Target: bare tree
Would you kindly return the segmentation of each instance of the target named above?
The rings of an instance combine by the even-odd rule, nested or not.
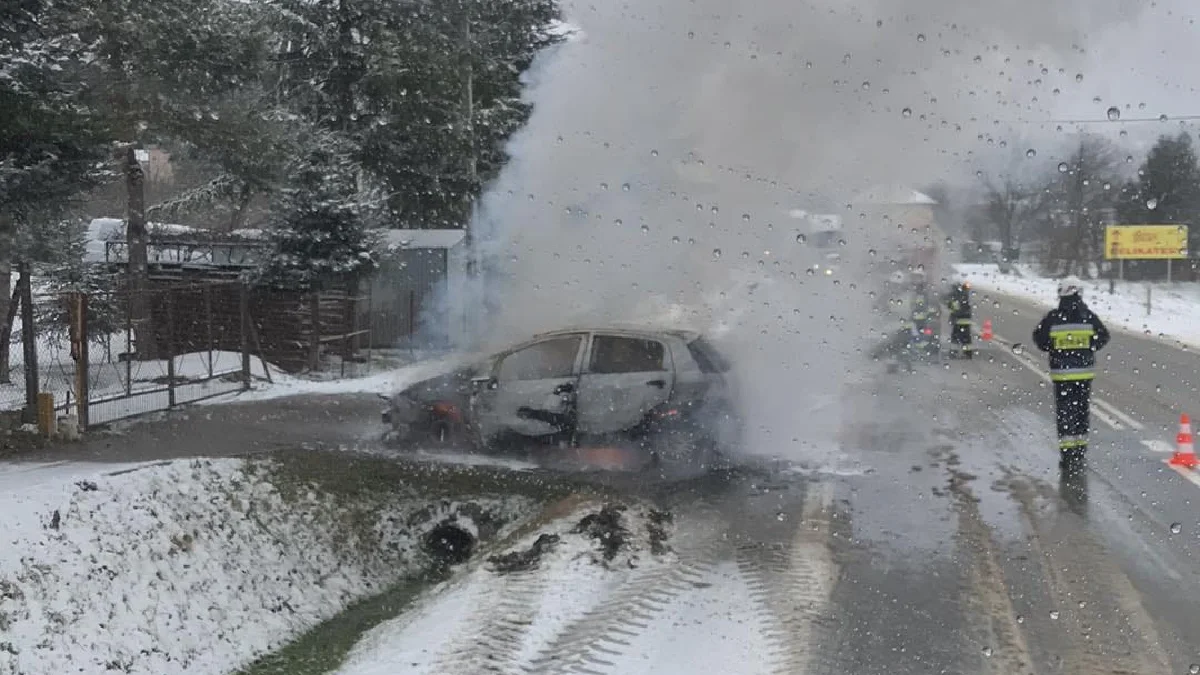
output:
[[[1044,216],[1047,199],[1045,191],[1037,186],[1024,183],[1016,175],[1004,173],[994,177],[985,177],[983,181],[984,199],[982,216],[998,235],[1006,259],[1014,259],[1028,229]]]
[[[1084,132],[1078,136],[1069,155],[1057,165],[1055,173],[1046,186],[1047,204],[1054,228],[1051,244],[1050,258],[1060,261],[1060,273],[1090,276],[1089,263],[1101,258],[1103,239],[1103,226],[1111,217],[1120,191],[1121,179],[1119,153],[1112,143],[1104,137]]]

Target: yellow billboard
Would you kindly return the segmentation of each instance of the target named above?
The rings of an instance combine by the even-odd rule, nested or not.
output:
[[[1143,260],[1158,259],[1184,259],[1188,257],[1188,227],[1184,225],[1120,225],[1106,226],[1104,249],[1106,259],[1114,260],[1123,259]]]

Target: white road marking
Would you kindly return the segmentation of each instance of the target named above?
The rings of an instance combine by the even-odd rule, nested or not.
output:
[[[1164,459],[1163,462],[1186,479],[1198,487],[1200,487],[1200,473],[1194,470],[1170,464],[1170,459]]]
[[[1144,425],[1123,412],[1107,401],[1097,397],[1093,397],[1094,402],[1099,406],[1107,408],[1108,413],[1128,426],[1136,431],[1140,431],[1144,429]]]
[[[1157,439],[1145,439],[1140,442],[1151,451],[1156,453],[1171,454],[1176,450],[1175,446],[1165,441]]]
[[[1118,409],[1114,405],[1098,397],[1093,395],[1093,413],[1099,419],[1115,430],[1123,430],[1126,425],[1136,431],[1144,430],[1144,425]],[[1051,382],[1050,378],[1045,369],[1028,357],[1009,350],[1008,352],[1020,363],[1044,381]],[[1012,345],[1013,343],[997,334],[993,334],[995,341],[1007,345]]]
[[[1091,411],[1091,414],[1115,430],[1119,431],[1124,429],[1124,426],[1117,420],[1105,412],[1104,409],[1098,406],[1094,406]]]

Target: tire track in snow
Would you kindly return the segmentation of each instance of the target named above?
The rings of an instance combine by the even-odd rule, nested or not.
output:
[[[1021,516],[1030,534],[1030,548],[1040,560],[1053,607],[1050,616],[1052,623],[1062,627],[1054,643],[1061,657],[1062,672],[1072,675],[1155,673],[1173,672],[1154,623],[1142,604],[1139,593],[1102,544],[1088,531],[1086,522],[1061,513],[1055,518],[1039,512],[1036,490],[1026,479],[1010,476],[1008,484],[1020,507]]]
[[[497,576],[488,585],[484,596],[464,624],[470,630],[457,637],[446,650],[435,666],[433,672],[454,675],[485,672],[504,673],[521,673],[515,661],[526,634],[536,617],[539,600],[547,590],[548,583],[545,571],[534,569]]]
[[[677,530],[680,534],[673,544],[677,561],[673,564],[664,563],[635,571],[619,589],[562,630],[548,645],[532,658],[528,668],[521,671],[533,675],[554,675],[576,673],[587,675],[600,675],[611,671],[615,664],[614,659],[628,649],[634,636],[654,629],[654,623],[673,598],[698,584],[710,573],[718,555],[723,531],[715,515],[706,511],[677,517]]]
[[[826,483],[812,483],[806,491],[799,525],[788,540],[773,543],[759,542],[739,546],[736,556],[737,562],[751,589],[752,597],[765,613],[764,624],[770,626],[766,636],[773,649],[767,661],[772,673],[780,675],[803,675],[820,662],[819,645],[828,641],[819,639],[827,627],[827,610],[837,575],[837,568],[829,545],[831,533],[832,486]]]

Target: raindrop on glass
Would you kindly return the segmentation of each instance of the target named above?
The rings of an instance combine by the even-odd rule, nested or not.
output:
[[[807,240],[806,234],[802,233],[797,234],[795,239],[797,243],[804,244]]]
[[[924,42],[926,41],[926,37],[923,33],[919,33],[916,38],[918,42]]]
[[[1182,530],[1182,524],[1178,522],[1175,522],[1170,524],[1170,532],[1173,534],[1179,534]]]
[[[673,236],[671,239],[672,243],[678,244],[682,240],[677,236]]]
[[[1056,610],[1052,610],[1049,614],[1050,619],[1053,620],[1058,620],[1059,616],[1059,612]]]
[[[713,249],[712,254],[713,259],[718,259],[721,257],[722,253],[721,249],[717,248],[718,249]]]
[[[1066,173],[1069,169],[1069,165],[1065,162],[1060,162],[1058,165],[1058,171],[1061,173]]]
[[[1116,121],[1120,119],[1120,110],[1117,106],[1113,106],[1107,109],[1107,116],[1110,121]]]
[[[904,118],[909,118],[912,116],[912,112],[911,108],[904,108],[901,113]]]
[[[1146,201],[1146,207],[1150,210],[1156,209],[1158,202],[1157,198],[1152,198]]]
[[[748,222],[751,220],[751,216],[747,213],[743,213],[745,214],[742,214],[741,218],[743,222]]]
[[[648,234],[650,230],[650,229],[647,224],[646,226],[644,223],[641,227],[641,230],[643,234]]]
[[[622,190],[627,192],[630,191],[631,187],[629,183],[625,183],[623,184],[622,185]]]
[[[623,225],[623,220],[618,218],[613,221],[613,225],[619,226]]]
[[[989,657],[992,655],[993,651],[991,647],[989,646],[985,646],[982,651],[982,652],[985,657]]]
[[[659,153],[657,152],[659,151],[655,150],[652,149],[650,153],[652,157],[657,157]]]
[[[1083,81],[1084,77],[1082,73],[1078,73],[1075,77],[1076,82],[1079,83]]]
[[[1158,118],[1160,122],[1164,122],[1168,121],[1168,116],[1165,114],[1161,114]]]
[[[1037,153],[1035,149],[1031,148],[1026,151],[1026,157],[1028,158],[1032,158],[1036,157]]]

